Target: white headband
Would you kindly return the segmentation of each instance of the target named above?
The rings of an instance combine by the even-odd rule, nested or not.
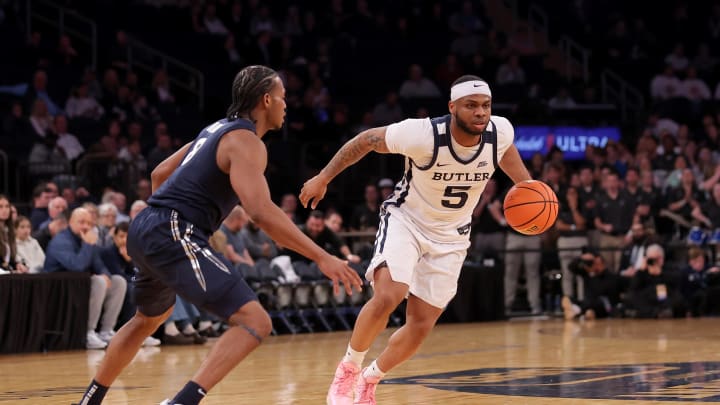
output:
[[[451,88],[451,101],[455,101],[460,98],[470,95],[478,94],[482,95],[486,95],[492,97],[491,91],[489,86],[487,82],[480,80],[469,81],[460,83],[456,85]]]

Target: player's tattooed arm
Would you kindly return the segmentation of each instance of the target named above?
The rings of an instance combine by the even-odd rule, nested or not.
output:
[[[385,141],[386,127],[379,127],[366,130],[360,133],[342,146],[322,171],[322,175],[329,181],[345,169],[358,161],[367,154],[372,151],[380,153],[390,153]]]

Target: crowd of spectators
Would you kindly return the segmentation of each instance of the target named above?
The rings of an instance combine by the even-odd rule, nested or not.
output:
[[[268,136],[269,162],[268,177],[274,197],[284,211],[308,236],[361,271],[371,254],[380,205],[399,179],[400,159],[371,155],[331,186],[322,212],[297,208],[298,186],[326,163],[341,143],[363,129],[408,118],[444,114],[450,82],[463,73],[479,74],[492,84],[495,103],[514,105],[505,112],[515,124],[555,119],[549,110],[575,109],[600,102],[596,83],[563,82],[557,72],[547,70],[516,35],[495,25],[479,1],[407,1],[383,5],[369,1],[290,4],[249,1],[166,2],[149,0],[113,6],[124,26],[109,24],[97,70],[88,67],[89,51],[76,48],[72,37],[41,30],[30,31],[11,67],[0,62],[0,115],[0,149],[9,157],[11,171],[20,173],[13,197],[0,196],[0,268],[11,272],[82,271],[93,274],[87,347],[102,348],[132,311],[131,286],[132,265],[124,246],[128,224],[147,203],[150,171],[210,121],[222,117],[233,73],[246,64],[262,63],[279,70],[287,90],[287,123],[281,132]],[[720,5],[678,3],[672,18],[677,22],[690,18],[707,22],[687,37],[676,35],[672,42],[652,33],[632,9],[610,13],[609,46],[589,43],[599,64],[627,71],[627,79],[638,86],[651,102],[641,122],[623,124],[623,139],[600,147],[587,147],[584,162],[567,162],[557,147],[526,162],[533,176],[548,183],[560,197],[560,216],[554,228],[542,236],[525,237],[509,229],[502,213],[502,199],[511,184],[501,173],[490,182],[473,214],[471,259],[495,257],[505,273],[505,304],[509,312],[517,305],[521,269],[530,313],[563,309],[568,318],[623,315],[649,317],[717,314],[715,249],[720,240],[720,86],[718,72]],[[214,246],[254,285],[278,293],[277,284],[313,283],[322,278],[316,266],[276,245],[237,208],[213,237]],[[159,68],[150,74],[135,72],[127,61],[128,34],[150,42],[215,73],[208,76],[206,119],[187,124],[185,113],[196,108]],[[177,312],[165,326],[166,343],[196,344],[220,331],[214,319],[178,299]],[[577,13],[568,33],[596,33],[602,25],[588,15],[597,2],[581,0],[562,13]],[[22,18],[6,5],[0,18],[0,40],[22,37]],[[560,270],[559,305],[543,300],[553,282],[543,274]],[[83,12],[98,13],[91,5],[77,3]],[[166,32],[151,35],[161,19]],[[320,291],[312,290],[315,302],[325,301]]]

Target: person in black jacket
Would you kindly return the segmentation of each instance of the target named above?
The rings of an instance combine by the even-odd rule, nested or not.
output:
[[[695,317],[705,315],[717,313],[719,308],[720,286],[720,268],[717,266],[712,266],[708,265],[704,251],[698,247],[690,247],[688,254],[688,263],[681,273],[681,290],[690,314]]]
[[[562,303],[565,319],[570,320],[583,316],[587,319],[603,318],[613,316],[620,299],[620,276],[608,270],[604,258],[593,250],[584,248],[583,253],[569,264],[570,271],[583,279],[584,294],[582,301],[572,301],[570,297],[564,295]]]
[[[648,245],[643,262],[631,280],[626,302],[630,313],[638,318],[681,317],[685,316],[685,305],[680,292],[677,273],[665,268],[664,251],[659,244]]]

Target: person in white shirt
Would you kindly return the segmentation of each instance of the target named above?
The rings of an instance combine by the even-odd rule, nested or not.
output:
[[[67,132],[68,130],[68,125],[67,118],[63,115],[56,115],[54,119],[54,125],[58,137],[56,145],[64,152],[66,158],[70,161],[77,159],[80,155],[84,153],[85,149],[75,136]]]
[[[698,77],[696,69],[693,67],[688,67],[686,75],[686,79],[682,82],[680,90],[680,96],[684,97],[692,101],[697,102],[707,100],[709,100],[712,96],[710,89],[703,79]]]
[[[65,109],[69,118],[82,118],[94,120],[99,120],[104,115],[105,111],[104,109],[96,99],[88,95],[88,85],[83,83],[72,91],[72,95],[67,100]]]
[[[477,76],[464,75],[452,84],[449,105],[450,114],[438,118],[408,119],[384,127],[372,128],[359,134],[344,145],[319,174],[306,182],[300,194],[301,203],[315,209],[327,190],[328,183],[342,171],[370,152],[401,154],[405,156],[405,172],[390,198],[381,205],[380,224],[373,257],[367,269],[366,279],[373,284],[374,294],[360,312],[345,356],[338,367],[327,397],[328,405],[354,403],[375,404],[375,388],[385,373],[411,357],[428,335],[445,307],[456,293],[458,278],[468,249],[472,214],[489,179],[499,166],[515,183],[532,179],[514,144],[514,130],[507,118],[491,115],[491,93],[489,85]],[[370,346],[387,324],[390,315],[401,301],[407,297],[407,323],[394,333],[382,354],[361,372],[361,364]]]
[[[401,86],[398,92],[399,96],[406,99],[421,98],[440,97],[440,92],[437,86],[429,79],[423,76],[422,68],[416,64],[410,65],[409,73],[409,77]]]
[[[38,273],[42,271],[45,259],[45,254],[38,242],[38,241],[31,236],[31,224],[29,218],[20,215],[15,222],[16,231],[15,232],[17,251],[17,258],[24,262],[30,273]]]
[[[684,45],[681,43],[677,43],[674,47],[672,52],[665,57],[664,62],[672,67],[676,72],[680,72],[685,70],[689,66],[689,61],[685,54],[684,49]]]
[[[664,100],[679,96],[681,85],[680,81],[675,74],[673,67],[667,64],[662,74],[658,74],[652,79],[650,88],[651,92],[651,97],[656,100]]]

